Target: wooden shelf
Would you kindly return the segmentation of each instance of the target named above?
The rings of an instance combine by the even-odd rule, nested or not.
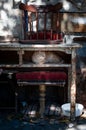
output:
[[[70,50],[72,48],[78,48],[82,46],[77,43],[67,44],[69,43],[65,44],[67,43],[55,44],[29,44],[31,43],[26,44],[22,44],[17,42],[13,43],[9,43],[11,42],[7,43],[0,43],[0,50],[4,50],[3,51],[7,50],[11,51],[9,50],[16,51],[22,50],[27,51],[25,50],[30,51],[39,51],[41,48],[41,51],[45,50],[43,51],[49,51],[47,50],[52,51],[52,50],[55,51],[59,51],[57,50],[66,51],[66,49]]]
[[[17,82],[19,86],[21,86],[26,85],[24,86],[29,85],[50,85],[48,86],[52,85],[62,87],[64,87],[65,83],[65,81],[59,82],[47,82],[49,81],[43,82],[33,82],[23,81],[19,81]]]
[[[51,67],[71,67],[71,64],[37,64],[29,63],[27,64],[21,64],[23,65],[15,64],[0,64],[0,68],[1,67],[5,68],[3,67],[10,68],[17,68],[15,67],[22,68],[31,68],[38,67],[36,68],[42,67],[46,67],[44,68]]]

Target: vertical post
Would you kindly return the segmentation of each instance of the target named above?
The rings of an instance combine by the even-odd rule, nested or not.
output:
[[[38,16],[39,18],[39,14],[40,13],[36,12],[36,30],[37,34],[36,39],[37,41],[39,39],[38,32],[39,24],[39,20]]]
[[[75,120],[75,112],[76,98],[76,52],[75,48],[72,48],[71,61],[71,83],[70,94],[71,98],[70,96],[71,104],[70,108],[71,107],[70,117],[72,122],[73,121]]]
[[[28,11],[25,10],[24,13],[24,39],[28,38],[27,37],[28,27]]]
[[[47,14],[44,10],[44,39],[48,38],[46,36],[47,31],[46,33],[46,25],[47,21],[46,23],[47,18]]]
[[[71,67],[69,67],[68,70],[68,102],[70,102],[70,94],[71,82]]]
[[[15,95],[15,112],[17,115],[18,109],[18,93],[16,88]],[[17,87],[17,86],[16,85],[16,87]]]
[[[23,50],[20,50],[17,52],[19,56],[19,65],[22,65],[23,63],[23,59],[22,54],[23,56],[24,52]]]
[[[45,85],[41,85],[39,86],[40,94],[40,117],[43,118],[44,118],[44,114],[45,106],[45,91],[46,87],[45,89],[46,86]]]

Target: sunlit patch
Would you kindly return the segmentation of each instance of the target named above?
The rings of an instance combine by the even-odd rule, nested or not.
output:
[[[84,24],[86,24],[86,18],[84,17],[85,18],[80,17],[76,18],[70,17],[70,20],[75,23]]]
[[[82,124],[84,125],[79,125],[77,126],[77,130],[86,130],[86,124]]]
[[[34,3],[36,4],[34,5],[45,5],[45,1],[44,3],[43,0],[29,0],[27,3],[28,5]]]
[[[8,18],[6,11],[2,10],[1,11],[1,17],[0,15],[1,19],[7,20]]]
[[[70,4],[66,1],[63,2],[63,7],[65,10],[69,10],[70,8]]]
[[[11,10],[11,5],[8,3],[4,3],[3,7],[4,5],[4,9],[9,10]]]
[[[51,111],[55,111],[56,109],[55,105],[51,105],[50,108]]]
[[[36,111],[34,110],[30,111],[29,110],[28,115],[31,117],[35,117],[36,115]]]

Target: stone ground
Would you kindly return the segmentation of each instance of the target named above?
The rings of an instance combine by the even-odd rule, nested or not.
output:
[[[58,117],[54,118],[47,118],[46,116],[45,120],[40,119],[42,120],[36,119],[38,120],[34,119],[29,119],[29,118],[25,120],[20,114],[17,114],[17,115],[11,112],[9,112],[9,113],[5,111],[6,112],[0,112],[0,130],[86,130],[86,110],[83,115],[82,113],[82,116],[77,118],[76,119],[74,122],[70,122],[70,120],[66,117],[56,118]]]

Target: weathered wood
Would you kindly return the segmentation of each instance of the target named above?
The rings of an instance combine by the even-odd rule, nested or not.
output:
[[[21,44],[17,43],[19,44],[6,44],[8,45],[4,44],[0,44],[0,50],[6,51],[4,50],[15,51],[15,49],[17,53],[19,51],[23,52],[21,51],[27,51],[25,50],[30,51],[37,50],[35,51],[41,50],[48,51],[46,50],[50,51],[54,50],[52,51],[58,51],[59,49],[65,51],[69,49],[70,49],[71,57],[71,64],[69,65],[63,64],[62,67],[64,66],[66,67],[70,67],[71,65],[71,77],[69,77],[73,79],[71,79],[70,90],[69,88],[70,92],[69,91],[71,98],[70,96],[71,108],[71,120],[74,120],[75,118],[75,112],[76,96],[76,62],[75,57],[76,59],[76,54],[75,52],[77,48],[81,47],[80,45],[73,43],[75,44],[66,44],[62,43],[64,44],[54,45],[49,45],[51,44],[43,45],[32,45],[34,44],[30,45],[29,44],[27,45]],[[44,100],[45,95],[42,95],[40,96],[44,96],[41,98],[40,99],[40,100],[41,101],[42,101],[42,99],[43,98],[42,107],[43,105],[43,109],[41,108],[40,112],[42,112],[41,115],[42,118],[43,116],[45,105],[44,107],[45,98]],[[18,67],[19,65],[17,66],[13,65],[10,66],[8,65],[3,67],[8,68],[6,67],[12,68],[14,66],[14,67]],[[44,86],[46,85],[44,84],[39,84],[41,88],[41,85]],[[61,65],[56,65],[56,67],[58,67]],[[43,94],[45,93],[45,89],[43,92]],[[48,65],[45,66],[49,67]],[[23,55],[20,53],[19,53],[19,54]],[[23,65],[22,63],[22,65],[21,68]],[[31,67],[33,67],[32,65]],[[34,83],[33,84],[34,86]],[[42,104],[40,103],[42,102],[39,103]]]
[[[70,97],[71,101],[70,99],[71,103],[71,120],[75,120],[75,113],[76,99],[76,50],[74,49],[72,50],[71,61],[71,82],[70,95],[71,93]]]
[[[44,118],[45,105],[45,96],[46,86],[44,85],[39,85],[40,98],[39,101],[40,99],[40,117],[43,118]]]

